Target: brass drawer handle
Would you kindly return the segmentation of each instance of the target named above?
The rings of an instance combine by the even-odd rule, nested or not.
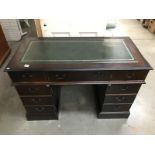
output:
[[[120,101],[122,101],[126,98],[124,96],[120,96],[115,98],[117,99],[115,100]]]
[[[32,78],[34,76],[32,74],[26,73],[28,74],[24,73],[26,74],[22,74],[22,78]]]
[[[128,73],[127,76],[128,79],[130,79],[134,77],[135,75],[135,73]]]
[[[33,103],[40,103],[42,101],[39,97],[38,99],[32,98],[34,99],[31,99]]]
[[[122,86],[121,89],[123,91],[130,89],[129,88],[129,86]]]
[[[33,93],[37,91],[35,88],[29,88],[29,90],[28,88],[29,92]]]
[[[113,108],[117,110],[120,108],[120,105],[117,105]]]
[[[46,109],[43,107],[36,107],[35,110],[40,112]]]
[[[103,78],[105,74],[102,72],[97,72],[96,76],[99,78]]]
[[[66,76],[65,72],[64,74],[57,74],[55,75],[56,79],[61,80],[63,80]]]

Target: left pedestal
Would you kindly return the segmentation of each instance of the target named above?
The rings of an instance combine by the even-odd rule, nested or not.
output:
[[[46,72],[9,72],[9,74],[21,99],[25,108],[26,112],[26,116],[27,120],[56,120],[58,119],[59,103],[60,90],[60,86],[55,86],[51,85],[48,81],[48,73],[46,76]]]

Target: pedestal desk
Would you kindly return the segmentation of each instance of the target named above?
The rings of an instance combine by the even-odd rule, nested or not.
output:
[[[148,73],[152,68],[142,55],[129,37],[67,37],[69,38],[63,37],[57,38],[28,39],[23,42],[12,59],[4,70],[7,71],[25,107],[27,120],[37,120],[58,119],[60,100],[61,85],[79,85],[83,84],[88,85],[92,85],[96,99],[97,115],[98,118],[127,118],[130,114],[129,110],[139,90],[141,85],[145,83],[145,79]]]

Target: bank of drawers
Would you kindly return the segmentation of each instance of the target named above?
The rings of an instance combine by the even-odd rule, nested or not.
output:
[[[131,70],[127,71],[77,71],[53,72],[10,72],[9,74],[11,78],[14,82],[54,82],[65,81],[63,82],[74,81],[111,81],[116,80],[114,81],[121,80],[144,80],[148,72],[149,71],[143,71],[139,70],[135,71],[130,71]]]
[[[141,84],[114,84],[109,86],[105,85],[100,86],[102,85],[96,87],[97,91],[98,102],[99,106],[99,118],[114,118],[112,117],[119,118],[125,118],[129,116],[129,111],[131,106],[135,99],[136,95],[138,92],[140,88]],[[105,93],[102,93],[103,92]]]
[[[50,84],[43,85],[39,85],[31,84],[23,85],[19,84],[21,85],[16,85],[16,89],[22,100],[27,113],[26,115],[28,120],[32,120],[51,119],[58,119],[58,113],[59,91],[59,87],[48,85]]]

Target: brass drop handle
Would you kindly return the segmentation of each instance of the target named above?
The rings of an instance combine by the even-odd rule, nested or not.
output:
[[[134,77],[135,75],[135,73],[129,73],[128,75],[127,73],[127,78],[130,79]]]
[[[97,75],[103,75],[102,72],[97,72]]]
[[[41,102],[41,99],[40,98],[36,99],[34,98],[33,97],[32,102],[37,103]]]
[[[29,88],[29,92],[35,93],[34,92],[37,90],[34,88]]]
[[[115,105],[115,109],[118,110],[120,107],[120,105]]]
[[[97,72],[96,76],[100,78],[103,78],[104,77],[104,73],[102,72]]]
[[[36,107],[35,110],[40,112],[44,110],[46,108],[42,107]]]
[[[115,98],[117,99],[115,100],[119,101],[123,101],[124,100],[124,96],[120,96]]]
[[[22,74],[22,78],[27,78],[25,77],[31,78],[34,76],[31,74]]]
[[[63,80],[66,76],[66,74],[64,73],[62,74],[56,74],[55,77],[59,80]]]
[[[128,90],[129,87],[128,86],[124,86],[120,89],[124,91],[127,90]]]

